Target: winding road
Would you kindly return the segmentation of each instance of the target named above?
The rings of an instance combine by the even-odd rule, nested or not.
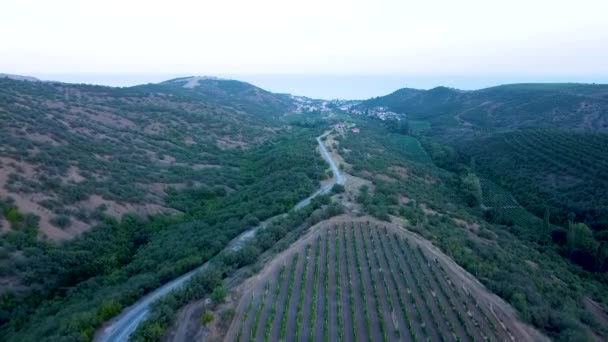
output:
[[[121,314],[116,317],[98,331],[94,341],[101,342],[117,342],[128,341],[130,335],[136,330],[140,323],[144,321],[148,315],[152,304],[172,291],[181,287],[191,279],[195,274],[204,270],[209,267],[211,260],[197,268],[167,283],[146,295],[129,307],[123,310]],[[298,210],[308,205],[313,198],[322,194],[328,193],[335,184],[343,185],[345,181],[345,177],[340,171],[335,161],[327,150],[322,141],[324,137],[332,132],[328,131],[316,138],[322,156],[329,164],[334,176],[329,183],[325,184],[318,190],[310,196],[302,200],[294,206],[294,210]],[[245,242],[254,237],[257,230],[263,229],[272,218],[259,225],[250,229],[236,237],[227,245],[226,249],[237,250],[241,248]]]

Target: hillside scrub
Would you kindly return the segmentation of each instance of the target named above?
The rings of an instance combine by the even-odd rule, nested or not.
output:
[[[231,276],[238,270],[262,260],[261,256],[267,257],[268,253],[279,253],[282,245],[267,242],[267,238],[271,237],[276,242],[287,236],[294,240],[308,227],[316,223],[310,216],[313,211],[321,210],[323,218],[330,218],[335,210],[328,207],[321,208],[315,204],[296,212],[292,210],[287,216],[277,219],[265,229],[258,231],[255,238],[246,244],[238,251],[228,251],[220,254],[212,260],[209,268],[198,274],[183,288],[173,292],[154,304],[148,319],[137,328],[130,340],[137,341],[161,341],[170,326],[174,321],[177,311],[188,303],[210,296],[212,299],[217,296],[218,288],[221,292],[225,291],[222,280]],[[249,255],[244,259],[238,256]],[[251,254],[252,249],[255,253]]]
[[[131,304],[143,294],[211,259],[232,239],[257,222],[289,210],[298,201],[312,193],[323,176],[324,164],[315,151],[316,143],[311,132],[301,131],[288,138],[279,137],[272,143],[268,143],[250,151],[242,160],[238,191],[225,192],[216,190],[200,192],[186,191],[182,194],[176,193],[181,204],[189,208],[186,214],[169,216],[158,215],[147,219],[127,215],[120,220],[107,217],[95,228],[72,241],[61,245],[41,241],[21,230],[8,232],[2,239],[3,243],[23,251],[25,259],[18,267],[18,271],[28,275],[27,282],[37,291],[26,296],[10,292],[1,295],[0,306],[1,339],[9,341],[46,337],[90,339],[97,328],[109,317],[98,310],[102,302],[112,299],[123,308]],[[262,251],[272,245],[290,226],[278,225],[263,231]],[[249,248],[243,252],[254,252],[236,259],[241,264],[247,263],[256,252]],[[333,206],[329,206],[334,213],[340,211]],[[308,215],[303,212],[293,215]]]

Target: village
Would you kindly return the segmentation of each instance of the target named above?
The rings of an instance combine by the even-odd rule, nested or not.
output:
[[[350,132],[355,133],[360,133],[360,128],[356,127],[356,124],[349,122],[339,122],[334,125],[334,128],[338,134],[344,134],[350,131]]]
[[[383,121],[388,120],[396,120],[398,121],[405,118],[405,114],[399,114],[390,110],[386,107],[379,106],[372,108],[366,108],[364,109],[360,107],[361,101],[353,100],[341,100],[337,99],[331,100],[321,100],[313,99],[301,96],[291,96],[296,105],[295,114],[315,113],[314,112],[331,114],[336,112],[341,113],[357,115],[363,115],[369,117],[378,119]]]

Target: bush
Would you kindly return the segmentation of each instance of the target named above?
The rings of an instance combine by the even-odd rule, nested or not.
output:
[[[218,285],[213,291],[211,295],[211,297],[212,301],[216,304],[220,304],[224,302],[227,294],[227,291],[223,285]]]
[[[334,194],[343,193],[345,190],[344,186],[340,184],[335,184],[332,188],[331,192]]]
[[[58,215],[50,220],[50,223],[60,228],[65,228],[70,226],[71,224],[71,220],[68,216],[64,215]]]
[[[10,222],[13,227],[17,225],[23,221],[23,216],[16,207],[12,207],[4,210],[4,215],[6,219]]]
[[[480,181],[478,177],[473,173],[468,173],[467,175],[461,178],[461,190],[468,206],[472,207],[479,206],[482,200],[482,191]]]
[[[214,317],[213,313],[209,311],[206,311],[201,317],[201,323],[204,325],[206,325],[213,321]]]

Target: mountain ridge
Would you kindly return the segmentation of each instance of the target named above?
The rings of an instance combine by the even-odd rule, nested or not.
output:
[[[427,120],[443,132],[464,129],[477,128],[482,130],[515,129],[530,127],[575,129],[591,131],[608,131],[608,84],[556,83],[521,83],[519,84],[509,84],[469,91],[443,87],[438,87],[428,90],[401,89],[387,95],[370,99],[361,103],[360,108],[386,107],[395,112],[405,114],[413,120]]]

